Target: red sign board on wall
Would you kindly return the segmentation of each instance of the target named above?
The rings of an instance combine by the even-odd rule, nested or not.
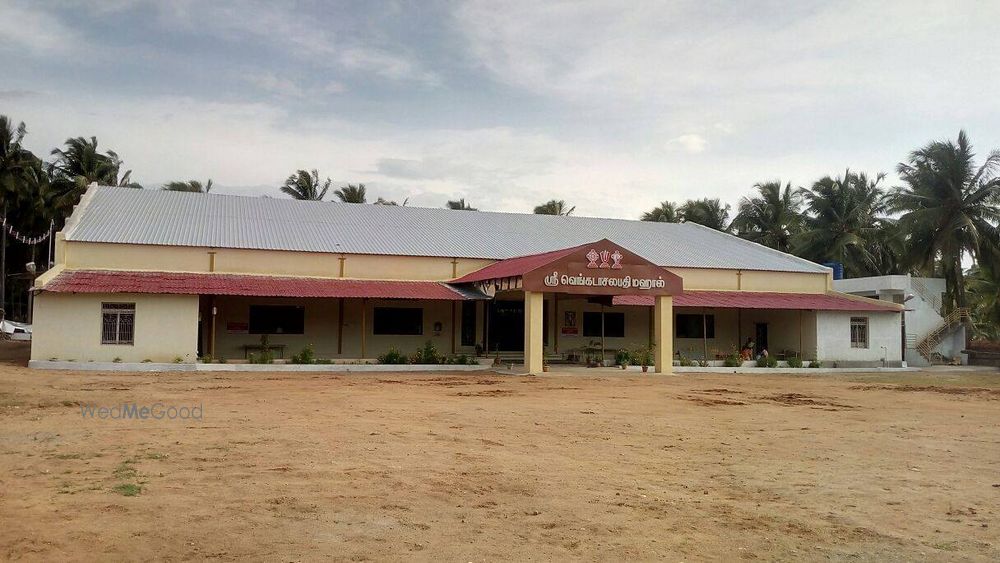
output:
[[[529,272],[524,273],[522,277],[523,288],[530,291],[594,295],[677,295],[683,292],[682,279],[664,268],[605,239],[592,244],[582,246],[575,251]]]

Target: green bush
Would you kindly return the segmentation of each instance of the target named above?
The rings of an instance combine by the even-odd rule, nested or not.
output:
[[[302,349],[300,353],[292,356],[290,360],[292,364],[316,364],[316,358],[312,345],[308,344]]]
[[[689,367],[695,364],[694,362],[683,354],[679,352],[679,365],[683,367]]]
[[[762,368],[764,367],[768,367],[768,358],[763,356],[761,356],[757,358],[756,363],[756,367]]]
[[[274,360],[274,355],[270,348],[268,336],[265,334],[260,336],[260,345],[261,351],[259,355],[251,354],[248,359],[249,363],[262,364],[272,364]]]
[[[378,356],[377,361],[381,364],[404,364],[408,363],[408,359],[400,352],[396,348],[391,348],[385,353]]]
[[[740,367],[741,363],[739,355],[735,353],[731,353],[724,358],[723,362],[725,367]]]
[[[818,360],[812,360],[814,361],[810,361],[809,368],[822,368],[823,366],[822,362]]]
[[[412,363],[417,364],[439,364],[443,363],[443,359],[437,349],[429,339],[422,348],[418,349],[412,358]]]
[[[772,356],[768,356],[766,360],[766,366],[769,368],[776,368],[778,364],[778,362],[777,358]]]
[[[615,361],[616,365],[629,365],[632,361],[632,355],[629,351],[624,349],[621,349],[616,352],[615,357]]]
[[[801,358],[797,356],[788,359],[787,362],[789,367],[794,368],[800,368],[803,366],[803,362]]]

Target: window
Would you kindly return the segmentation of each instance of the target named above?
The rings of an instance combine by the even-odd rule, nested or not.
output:
[[[625,336],[625,317],[624,313],[610,313],[606,312],[604,315],[604,336],[613,338]],[[585,312],[583,316],[583,335],[587,337],[601,337],[601,319],[602,313],[596,312]]]
[[[102,303],[102,344],[125,345],[134,345],[135,303]]]
[[[868,334],[868,317],[851,317],[850,324],[850,331],[851,347],[867,349],[869,347]]]
[[[706,338],[710,339],[715,338],[714,315],[688,314],[676,314],[676,327],[675,336],[678,338]]]
[[[477,303],[474,301],[462,301],[461,320],[461,346],[474,346],[476,337],[476,313]]]
[[[297,306],[251,305],[249,309],[249,334],[304,334],[304,306]]]
[[[415,308],[375,307],[374,311],[373,334],[378,335],[423,335],[423,308]]]

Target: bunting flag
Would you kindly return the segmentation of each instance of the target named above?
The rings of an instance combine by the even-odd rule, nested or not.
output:
[[[34,237],[29,237],[22,234],[10,224],[8,222],[6,217],[2,217],[2,227],[14,238],[20,242],[27,245],[32,245],[37,244],[46,240],[49,238],[54,222],[50,222],[50,230],[44,234]]]

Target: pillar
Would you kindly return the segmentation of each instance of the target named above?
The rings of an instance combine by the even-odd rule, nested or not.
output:
[[[658,296],[655,298],[654,313],[655,338],[654,357],[655,373],[664,374],[672,373],[673,352],[672,348],[673,340],[673,325],[672,296]]]
[[[539,374],[543,372],[544,351],[543,334],[543,321],[544,293],[524,291],[524,320],[525,324],[524,337],[524,350],[525,368],[529,374]]]

